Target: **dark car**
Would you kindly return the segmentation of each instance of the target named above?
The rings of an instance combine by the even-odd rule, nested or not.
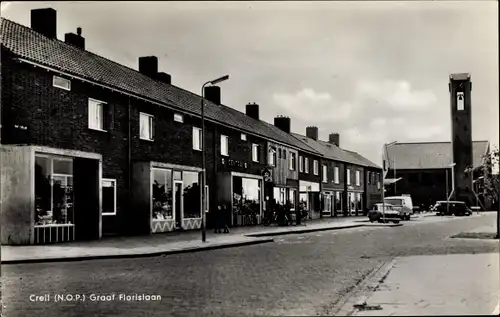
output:
[[[437,212],[437,215],[447,215],[452,216],[450,215],[459,216],[470,216],[472,213],[471,209],[463,202],[459,201],[437,201],[432,210]]]

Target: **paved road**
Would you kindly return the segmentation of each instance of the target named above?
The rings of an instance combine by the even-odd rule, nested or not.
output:
[[[414,222],[401,227],[387,228],[363,228],[277,237],[275,243],[163,257],[116,260],[100,260],[79,262],[12,265],[2,266],[3,316],[133,316],[268,315],[307,315],[328,314],[333,306],[342,296],[376,267],[395,256],[430,254],[499,252],[499,244],[492,241],[481,240],[447,239],[450,235],[463,231],[469,231],[495,222],[495,214],[490,214],[482,217],[464,218],[442,221]],[[89,295],[96,294],[161,294],[161,301],[89,301]],[[55,293],[86,295],[86,302],[53,302]],[[30,295],[40,295],[51,294],[50,302],[30,302]]]

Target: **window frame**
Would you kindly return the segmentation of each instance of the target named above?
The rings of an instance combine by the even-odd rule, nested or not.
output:
[[[323,164],[322,167],[322,182],[324,183],[328,183],[328,177],[327,172],[328,174],[328,168],[326,164]]]
[[[459,111],[463,111],[465,108],[465,96],[464,92],[457,92],[456,95],[456,102],[457,102],[456,106],[456,110]],[[462,99],[460,102],[459,98],[461,95]]]
[[[106,119],[105,110],[107,103],[103,101],[93,98],[88,97],[87,107],[88,127],[88,128],[96,131],[107,132],[106,127]],[[91,102],[95,103],[96,108],[97,107],[102,107],[102,119],[101,117],[102,123],[102,128],[96,127],[91,125],[90,106]]]
[[[275,167],[277,164],[277,152],[275,148],[273,147],[269,147],[268,156],[268,165],[271,166]]]
[[[203,146],[202,143],[203,142],[202,129],[194,126],[192,128],[192,146],[193,150],[200,151],[202,151]],[[195,132],[198,136],[198,144],[199,148],[196,148],[195,145]]]
[[[319,176],[319,161],[317,160],[313,160],[313,172],[315,176]]]
[[[296,169],[296,153],[290,152],[289,159],[289,168],[291,171],[295,171]]]
[[[108,181],[106,182],[111,182],[113,183],[114,193],[113,192],[114,198],[114,212],[112,213],[108,213],[102,212],[101,215],[104,216],[111,216],[116,215],[117,211],[117,184],[116,179],[106,178],[102,178],[101,181],[101,190],[103,187],[103,182]]]
[[[154,115],[149,114],[144,112],[140,112],[139,115],[139,136],[141,140],[150,141],[154,141]],[[150,138],[146,138],[141,135],[141,117],[144,116],[148,117],[149,129]]]
[[[223,156],[229,156],[229,137],[226,135],[221,134],[220,137],[220,154]],[[225,140],[225,147],[226,151],[227,152],[223,153],[223,140]]]
[[[259,144],[253,143],[252,144],[252,161],[258,163],[260,162],[259,148]]]
[[[308,157],[304,157],[304,167],[305,165],[304,173],[309,174],[309,161]]]
[[[338,165],[337,167],[336,165],[334,168],[334,183],[336,184],[340,184],[339,169]]]
[[[356,186],[361,186],[361,177],[360,172],[361,171],[357,170],[355,172],[355,182]]]
[[[71,80],[60,76],[54,75],[53,76],[53,81],[52,83],[53,87],[59,88],[67,91],[71,91]],[[61,86],[56,84],[56,78],[59,79],[61,79],[67,81],[69,85],[68,84],[69,88]]]
[[[350,169],[348,169],[350,168],[346,169],[346,183],[349,187],[351,184],[351,178]]]
[[[183,123],[184,123],[184,115],[180,113],[174,113],[174,122]]]
[[[299,156],[299,172],[302,173],[304,172],[304,158],[303,156]]]
[[[242,141],[247,141],[247,135],[243,133],[241,133],[240,138]]]

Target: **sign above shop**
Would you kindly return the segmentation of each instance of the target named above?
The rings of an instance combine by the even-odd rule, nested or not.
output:
[[[353,190],[354,190],[354,186],[348,186],[348,189]]]
[[[267,168],[263,168],[261,174],[266,182],[271,182],[272,180],[272,172],[271,170]]]
[[[242,162],[238,160],[229,159],[223,158],[221,158],[221,164],[226,165],[232,167],[238,167],[247,168],[248,166],[247,162]]]

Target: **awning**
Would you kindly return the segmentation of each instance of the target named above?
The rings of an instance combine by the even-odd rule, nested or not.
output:
[[[386,185],[393,184],[402,179],[402,177],[398,178],[388,178],[384,179],[384,185]]]

